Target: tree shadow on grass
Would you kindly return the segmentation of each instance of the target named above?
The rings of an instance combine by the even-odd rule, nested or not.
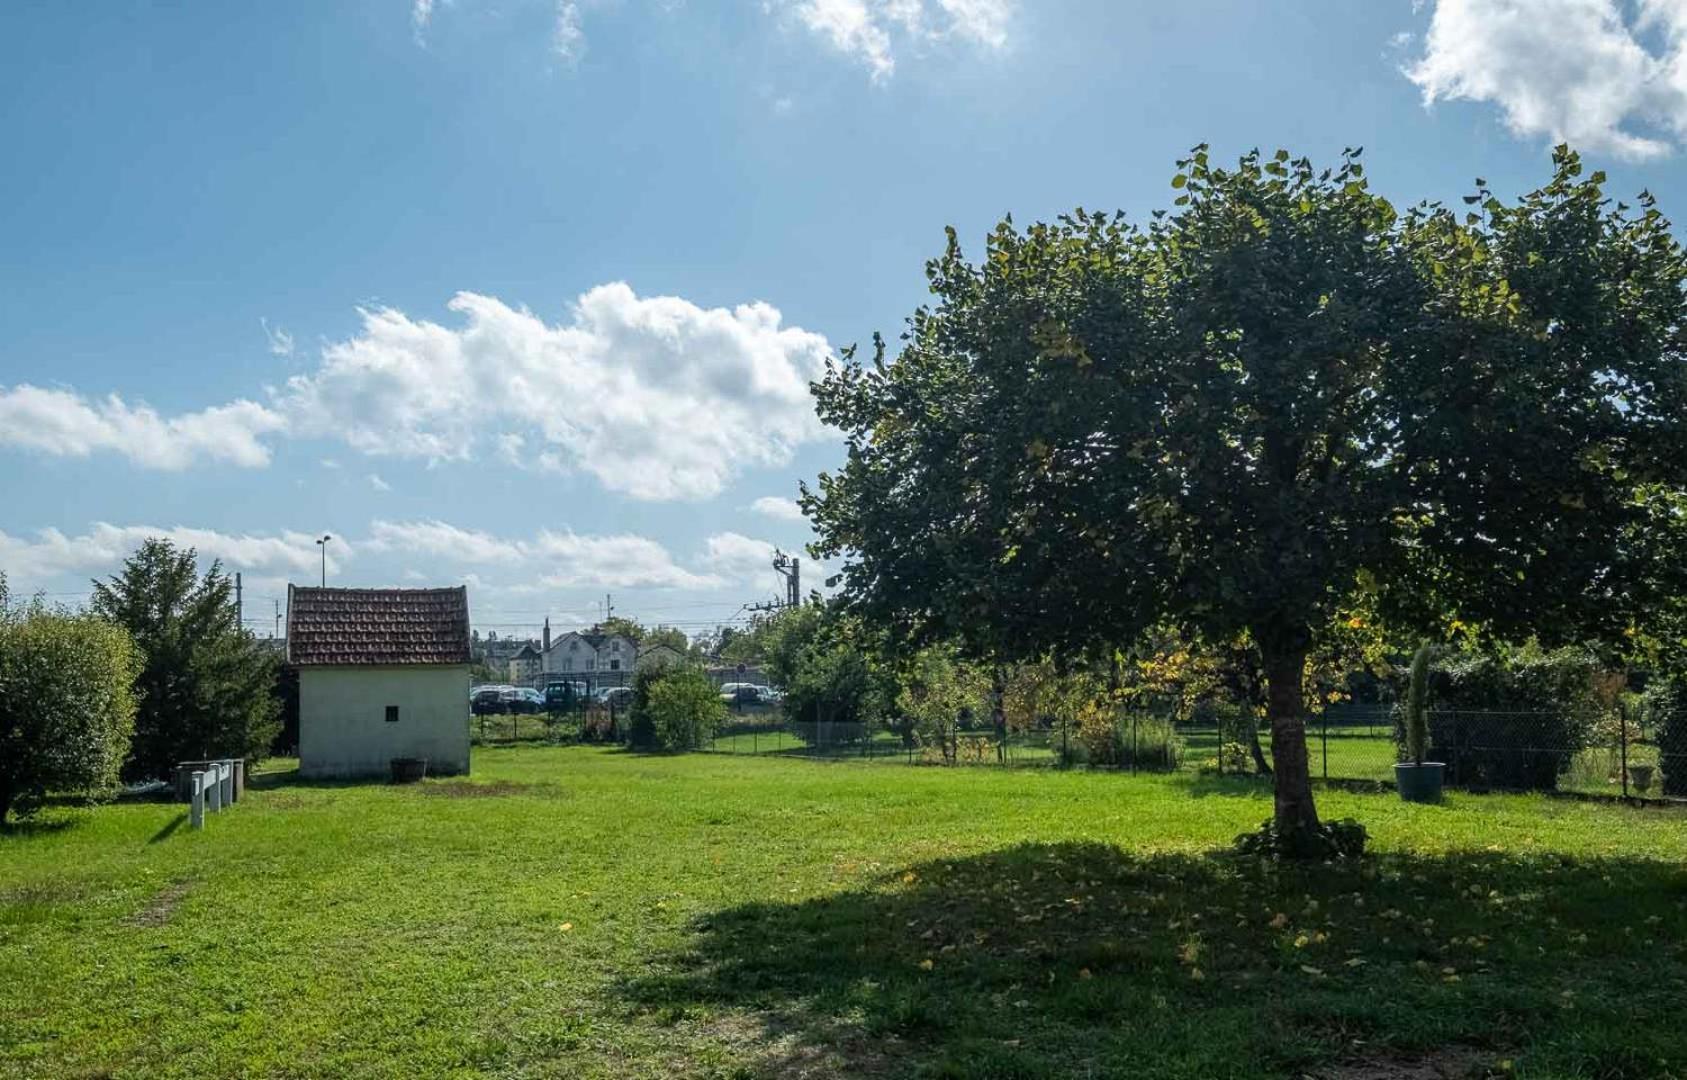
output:
[[[1459,1075],[1498,1075],[1502,1058],[1553,1076],[1648,1077],[1687,1071],[1687,1041],[1678,1037],[1679,1003],[1687,998],[1687,877],[1677,866],[1640,860],[1587,862],[1477,852],[1444,858],[1391,857],[1352,865],[1281,866],[1233,856],[1136,855],[1101,844],[1027,845],[893,870],[866,888],[796,903],[755,902],[701,918],[688,951],[620,987],[635,1010],[768,1075],[1063,1076],[1402,1076],[1455,1050]]]
[[[76,827],[81,824],[83,819],[79,816],[60,816],[44,817],[28,816],[19,818],[14,818],[0,825],[0,837],[7,837],[19,839],[50,836]]]

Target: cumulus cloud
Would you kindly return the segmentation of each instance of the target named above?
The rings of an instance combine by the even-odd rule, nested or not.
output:
[[[285,417],[270,408],[245,399],[167,418],[144,404],[130,405],[115,393],[96,401],[71,391],[19,384],[10,388],[0,387],[0,444],[61,456],[85,457],[96,452],[115,452],[144,467],[177,470],[204,459],[247,467],[268,465],[271,453],[259,438],[286,428]]]
[[[750,507],[752,511],[773,519],[786,522],[801,523],[806,521],[805,516],[795,500],[774,496],[765,496],[754,500]]]
[[[1633,159],[1653,158],[1669,153],[1687,134],[1687,0],[1483,0],[1437,0],[1421,57],[1404,71],[1422,90],[1426,104],[1450,99],[1497,104],[1510,128],[1521,137],[1542,137]]]
[[[585,535],[569,531],[544,530],[532,537],[511,539],[434,520],[410,522],[375,521],[369,539],[360,545],[363,550],[378,553],[394,552],[425,555],[466,565],[500,567],[521,572],[540,585],[557,588],[580,586],[620,588],[717,588],[725,582],[715,573],[691,571],[677,564],[666,548],[654,540],[633,534]]]
[[[113,395],[97,401],[70,390],[0,386],[0,444],[68,457],[114,451],[147,468],[180,469],[203,460],[262,467],[272,458],[266,435],[339,440],[370,456],[418,457],[433,462],[472,459],[487,452],[534,471],[593,475],[606,489],[648,500],[705,499],[716,495],[747,466],[784,466],[799,445],[829,436],[814,414],[807,386],[821,374],[831,349],[824,337],[783,323],[779,310],[762,302],[706,309],[679,297],[642,297],[620,282],[583,293],[558,325],[489,296],[461,292],[448,305],[464,322],[451,328],[389,308],[362,311],[361,333],[325,347],[315,370],[293,376],[263,404],[243,399],[171,418]]]
[[[785,465],[798,445],[827,435],[813,413],[807,386],[822,370],[831,348],[822,336],[782,324],[780,311],[762,302],[707,310],[678,297],[639,297],[623,282],[596,287],[579,298],[566,322],[552,326],[531,312],[483,295],[461,292],[448,305],[465,323],[453,329],[391,309],[364,311],[361,334],[325,348],[319,370],[290,379],[276,402],[300,434],[343,439],[363,453],[445,460],[469,459],[488,441],[508,457],[540,470],[589,473],[608,489],[645,499],[699,499],[714,496],[746,465]]]
[[[723,578],[740,583],[767,580],[772,576],[771,564],[777,549],[770,543],[734,532],[724,532],[707,538],[703,563]]]
[[[31,538],[0,533],[0,563],[14,582],[30,585],[64,574],[97,575],[113,572],[147,538],[163,538],[196,550],[202,561],[221,560],[226,569],[277,579],[315,577],[319,570],[321,554],[315,542],[320,534],[285,532],[273,535],[233,534],[200,528],[135,525],[121,526],[99,522],[80,535],[67,535],[56,528],[42,529]],[[337,539],[330,547],[328,564],[331,574],[340,568],[340,559],[351,555],[351,546]]]
[[[952,37],[994,50],[1006,47],[1016,0],[785,0],[767,7],[787,11],[801,26],[825,40],[832,47],[865,65],[874,81],[884,81],[894,73],[898,46],[915,49]]]

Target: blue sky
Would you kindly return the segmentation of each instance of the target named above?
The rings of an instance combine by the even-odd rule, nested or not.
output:
[[[589,621],[607,590],[622,613],[698,629],[776,591],[769,546],[800,547],[809,533],[778,501],[841,456],[838,442],[813,422],[802,387],[829,352],[900,323],[924,297],[923,267],[952,223],[971,248],[1004,212],[1026,221],[1082,205],[1144,215],[1167,204],[1174,159],[1200,140],[1227,156],[1257,145],[1327,159],[1362,144],[1374,184],[1399,202],[1460,196],[1476,175],[1511,193],[1544,180],[1552,141],[1567,137],[1610,174],[1614,192],[1657,191],[1667,214],[1687,186],[1687,4],[1680,0],[1189,0],[1177,4],[1028,0],[350,0],[289,5],[13,4],[0,9],[0,558],[14,588],[74,602],[143,535],[164,530],[246,574],[254,629],[268,630],[271,598],[316,577],[316,536],[332,532],[330,578],[359,585],[469,582],[476,622],[499,631]]]

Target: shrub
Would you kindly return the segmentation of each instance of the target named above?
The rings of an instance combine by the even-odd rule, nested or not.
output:
[[[136,707],[132,688],[136,666],[135,649],[126,631],[91,616],[77,616],[37,609],[22,615],[0,615],[0,824],[14,811],[30,814],[49,792],[98,792],[114,785],[130,747]],[[0,581],[0,604],[4,603],[4,585]]]
[[[1315,859],[1359,858],[1368,840],[1368,832],[1361,823],[1351,818],[1331,822],[1323,822],[1316,829],[1304,828],[1283,832],[1273,820],[1267,820],[1255,831],[1239,835],[1235,841],[1235,848],[1240,854],[1270,858]]]
[[[1404,718],[1404,747],[1407,760],[1417,765],[1423,765],[1428,747],[1428,729],[1427,720],[1429,669],[1431,658],[1431,647],[1425,643],[1414,654],[1410,667],[1409,683]]]
[[[1431,665],[1428,737],[1437,757],[1446,761],[1449,781],[1463,786],[1515,790],[1552,790],[1579,750],[1585,747],[1596,723],[1607,708],[1602,698],[1603,672],[1595,657],[1583,650],[1571,648],[1548,651],[1532,646],[1497,654],[1460,653],[1436,659]],[[1399,725],[1396,737],[1404,742],[1404,725]]]
[[[716,687],[699,668],[669,664],[635,680],[635,691],[629,730],[630,742],[643,749],[677,751],[697,748],[709,739],[727,712]]]
[[[1668,796],[1687,797],[1687,677],[1678,676],[1655,682],[1648,692],[1662,778],[1662,793]]]
[[[1086,761],[1093,765],[1150,771],[1171,771],[1178,768],[1182,757],[1182,741],[1169,720],[1147,715],[1121,713],[1108,703],[1096,701],[1081,708],[1078,715],[1077,739]]]

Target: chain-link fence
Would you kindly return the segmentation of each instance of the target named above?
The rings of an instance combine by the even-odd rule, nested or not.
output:
[[[736,711],[701,749],[715,753],[894,761],[926,765],[1073,768],[1257,776],[1271,769],[1270,735],[1251,721],[1217,718],[1191,720],[1145,713],[1120,715],[1107,725],[1055,723],[1031,730],[968,730],[957,726],[941,732],[908,732],[889,725],[791,723],[776,708]],[[1447,787],[1473,791],[1541,791],[1596,796],[1655,798],[1687,797],[1687,754],[1659,753],[1659,734],[1645,717],[1619,711],[1591,721],[1552,711],[1439,710],[1430,712],[1431,759],[1445,763]],[[1401,719],[1395,706],[1336,707],[1307,720],[1306,737],[1312,775],[1323,780],[1391,784],[1401,755]]]

